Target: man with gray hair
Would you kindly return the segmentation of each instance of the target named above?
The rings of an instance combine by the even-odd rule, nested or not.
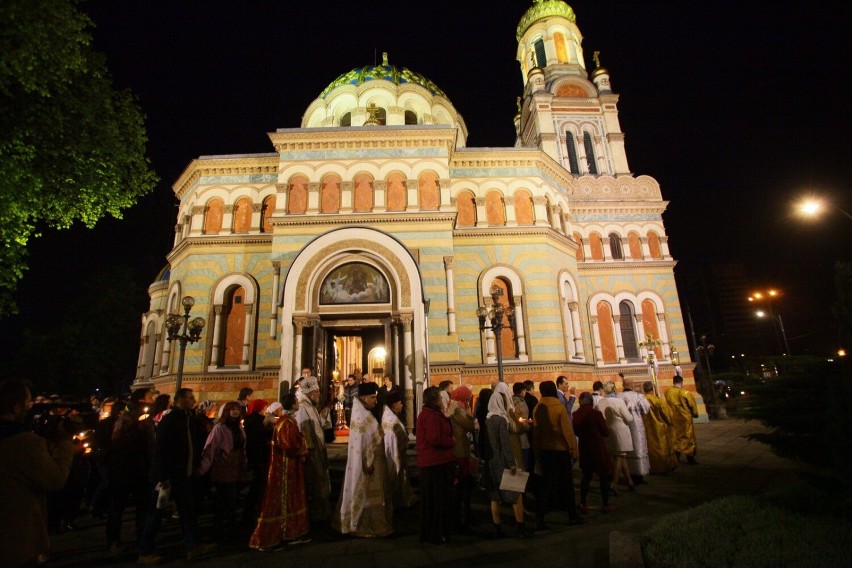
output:
[[[310,519],[312,525],[328,521],[330,514],[330,483],[327,450],[325,443],[322,421],[319,414],[318,405],[320,398],[320,387],[316,377],[310,376],[302,379],[298,395],[299,401],[299,408],[295,416],[296,421],[305,439],[308,451],[308,456],[305,466],[306,490],[308,498]]]
[[[644,476],[650,473],[649,453],[643,416],[650,412],[650,404],[643,394],[634,390],[634,379],[624,377],[621,373],[623,391],[617,395],[626,404],[634,419],[629,425],[634,449],[627,454],[627,461],[631,477],[635,484],[645,484]]]

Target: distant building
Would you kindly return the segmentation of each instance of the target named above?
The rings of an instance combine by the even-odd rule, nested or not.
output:
[[[523,81],[515,123],[518,142],[511,148],[467,148],[467,126],[443,90],[419,73],[390,64],[386,55],[380,65],[357,68],[336,78],[308,107],[299,128],[283,128],[269,134],[274,153],[201,157],[192,161],[173,186],[180,203],[168,270],[150,286],[151,305],[143,320],[137,381],[168,389],[175,381],[177,348],[165,340],[165,315],[179,311],[183,295],[195,297],[193,313],[208,320],[201,340],[186,349],[184,384],[215,398],[231,397],[245,383],[255,387],[255,395],[273,399],[305,367],[310,367],[326,386],[358,368],[374,378],[388,373],[403,387],[409,405],[417,405],[422,388],[446,379],[480,388],[497,379],[495,336],[478,328],[477,309],[491,306],[491,290],[497,288],[516,314],[516,327],[501,334],[506,380],[551,380],[564,373],[583,391],[598,379],[615,378],[619,372],[648,378],[647,349],[638,346],[648,335],[661,344],[655,349],[662,384],[670,385],[672,345],[679,349],[689,388],[693,388],[685,332],[662,215],[667,206],[655,179],[630,173],[609,72],[598,65],[588,73],[573,10],[562,1],[540,0],[524,14],[517,29],[517,55]]]

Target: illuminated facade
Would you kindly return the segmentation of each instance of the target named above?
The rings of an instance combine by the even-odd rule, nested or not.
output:
[[[503,301],[515,309],[516,325],[500,336],[507,382],[552,380],[564,373],[581,391],[620,373],[648,380],[648,351],[639,345],[649,336],[660,343],[655,350],[661,384],[670,384],[672,346],[679,349],[689,389],[694,381],[662,215],[666,207],[655,179],[630,173],[608,72],[599,66],[588,74],[573,10],[561,1],[536,1],[518,25],[517,40],[523,87],[515,120],[518,141],[512,148],[467,148],[467,126],[443,91],[423,76],[388,63],[356,69],[334,80],[306,110],[300,126],[269,133],[274,153],[201,157],[192,161],[173,186],[180,203],[169,267],[150,287],[151,305],[143,320],[137,384],[155,383],[166,391],[175,380],[176,350],[165,339],[165,315],[178,312],[183,295],[195,297],[194,313],[208,320],[201,341],[188,347],[183,384],[202,392],[199,398],[229,399],[244,385],[252,385],[264,399],[275,399],[302,367],[310,367],[326,383],[357,368],[375,376],[390,374],[403,388],[414,406],[423,387],[447,379],[479,389],[497,378],[495,336],[478,328],[477,308],[490,306],[492,287],[501,288]]]

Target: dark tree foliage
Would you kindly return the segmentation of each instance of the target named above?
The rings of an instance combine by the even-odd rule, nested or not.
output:
[[[90,48],[92,22],[78,10],[75,0],[3,0],[0,4],[0,247],[0,316],[16,311],[12,295],[26,267],[27,242],[38,235],[40,228],[64,229],[79,221],[89,228],[106,215],[120,218],[123,211],[153,189],[157,181],[145,153],[146,135],[143,115],[130,92],[113,90],[103,57]]]
[[[752,438],[768,444],[777,454],[805,462],[823,472],[832,472],[852,482],[852,463],[849,459],[849,449],[852,445],[852,416],[847,405],[852,398],[852,379],[845,363],[822,360],[800,360],[786,364],[779,376],[751,386],[747,404],[742,410],[739,416],[760,421],[771,430],[766,433],[752,434]]]

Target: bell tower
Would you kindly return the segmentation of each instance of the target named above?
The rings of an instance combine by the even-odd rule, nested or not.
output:
[[[522,17],[517,29],[516,38],[518,42],[517,56],[524,84],[523,96],[519,98],[519,109],[515,121],[517,147],[538,147],[559,162],[574,175],[630,175],[624,147],[624,136],[620,128],[617,109],[618,95],[611,91],[609,72],[600,65],[598,51],[594,55],[595,69],[589,77],[582,48],[582,35],[576,24],[576,16],[572,8],[562,0],[533,0],[533,4]]]

